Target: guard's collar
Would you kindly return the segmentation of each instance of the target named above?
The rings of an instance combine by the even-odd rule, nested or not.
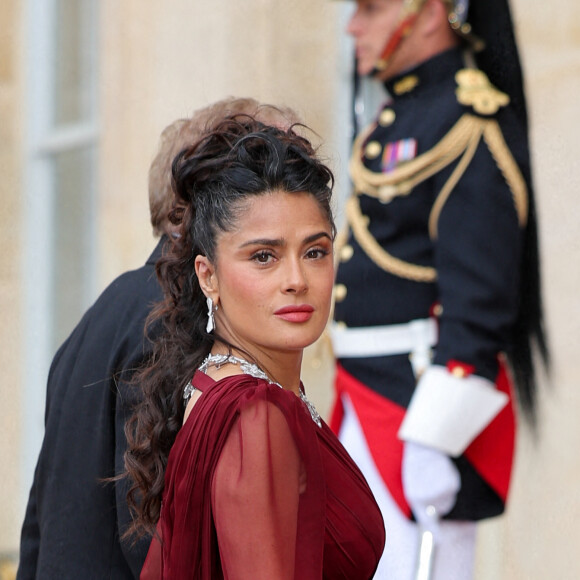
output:
[[[427,87],[452,78],[457,71],[465,66],[461,48],[453,48],[435,56],[415,67],[383,83],[389,94],[395,99],[404,95]]]

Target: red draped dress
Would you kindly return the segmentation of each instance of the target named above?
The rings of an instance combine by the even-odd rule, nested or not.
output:
[[[248,375],[235,375],[216,381],[198,370],[192,383],[202,393],[175,440],[167,465],[160,520],[141,574],[141,580],[162,579],[236,580],[285,579],[308,580],[333,579],[366,580],[372,577],[383,551],[385,534],[381,513],[363,476],[335,436],[323,421],[320,427],[314,422],[305,404],[292,392]]]

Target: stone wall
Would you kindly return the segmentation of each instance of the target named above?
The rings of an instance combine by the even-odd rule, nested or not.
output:
[[[103,3],[103,46],[108,47],[103,55],[102,116],[103,134],[101,252],[106,259],[103,263],[103,279],[110,279],[128,263],[139,263],[143,258],[144,247],[150,247],[146,193],[147,168],[156,150],[158,136],[164,126],[200,107],[227,96],[251,96],[265,102],[283,103],[296,109],[308,125],[322,135],[332,134],[335,120],[332,106],[337,87],[338,30],[336,25],[337,3],[302,0],[286,3],[271,0],[232,2],[225,0],[176,0],[156,4],[146,11],[139,1],[119,2],[109,0]]]
[[[580,341],[580,303],[577,294],[580,283],[580,205],[577,198],[580,185],[580,164],[577,157],[580,146],[580,111],[577,105],[577,96],[580,92],[580,5],[572,2],[563,2],[556,5],[536,0],[518,0],[512,3],[526,76],[532,134],[532,149],[540,230],[546,312],[553,358],[553,371],[550,382],[544,385],[540,402],[540,424],[536,439],[526,428],[520,430],[516,469],[507,516],[481,526],[478,570],[480,579],[507,580],[573,579],[580,576],[580,565],[574,549],[580,535],[580,458],[577,446],[580,441],[580,359],[577,354]]]

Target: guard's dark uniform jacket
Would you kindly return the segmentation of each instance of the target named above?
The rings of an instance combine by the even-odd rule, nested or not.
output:
[[[527,144],[524,129],[511,109],[508,97],[490,85],[485,75],[477,69],[466,69],[461,51],[453,49],[386,83],[391,97],[379,113],[375,122],[356,139],[350,165],[355,194],[347,201],[348,237],[337,245],[340,262],[335,291],[335,327],[344,328],[398,325],[437,315],[438,337],[431,362],[451,369],[457,367],[495,382],[500,390],[511,391],[500,353],[507,347],[517,313],[519,273],[528,202],[525,176],[529,175]],[[407,353],[386,356],[339,357],[338,394],[347,391],[357,412],[376,464],[392,495],[405,513],[411,514],[402,492],[400,464],[403,446],[396,436],[417,382]],[[513,451],[514,429],[513,406],[509,403],[457,461],[463,484],[450,518],[474,520],[502,513],[508,489]],[[340,396],[332,420],[335,430],[339,429],[341,414]]]
[[[139,397],[138,389],[127,384],[133,370],[141,363],[148,348],[144,335],[145,321],[153,303],[162,299],[162,293],[155,274],[154,264],[161,255],[162,239],[144,267],[120,276],[102,293],[55,355],[48,378],[44,439],[37,465],[22,530],[18,579],[127,579],[138,578],[147,553],[149,540],[141,541],[134,546],[120,542],[120,535],[131,521],[126,501],[127,484],[103,483],[102,479],[123,472],[123,455],[126,448],[124,425],[133,405]]]

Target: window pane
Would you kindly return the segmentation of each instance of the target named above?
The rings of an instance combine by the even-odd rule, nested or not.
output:
[[[93,270],[93,246],[92,246],[95,215],[92,211],[95,185],[95,148],[91,147],[57,154],[54,158],[55,182],[54,234],[54,270],[52,278],[54,344],[55,350],[76,324],[86,308],[91,285]]]
[[[93,111],[93,80],[95,76],[95,26],[91,23],[95,2],[91,0],[55,0],[57,29],[55,36],[54,83],[54,101],[53,122],[55,126],[91,119]]]

